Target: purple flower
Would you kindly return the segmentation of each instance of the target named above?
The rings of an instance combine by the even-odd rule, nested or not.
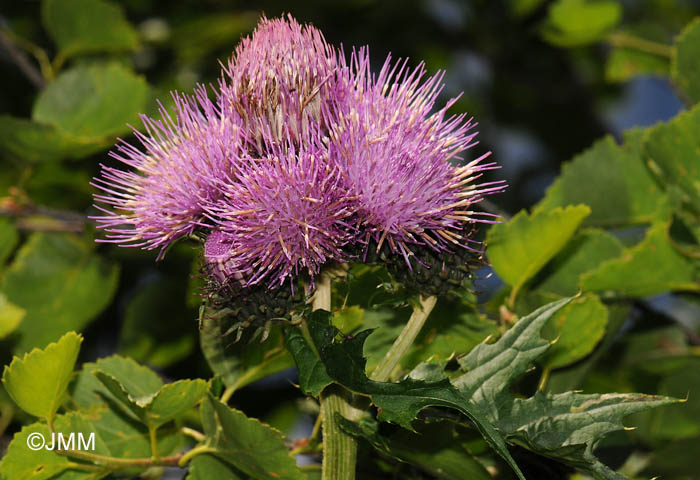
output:
[[[259,152],[264,153],[265,146],[260,144],[263,134],[260,128],[261,123],[268,126],[274,138],[279,139],[287,131],[297,136],[300,132],[308,133],[310,120],[320,121],[322,104],[332,100],[339,94],[336,79],[338,60],[338,51],[326,43],[322,33],[311,25],[300,25],[290,14],[286,19],[282,18],[270,20],[263,16],[251,37],[244,38],[238,46],[224,71],[224,75],[220,83],[221,91],[220,101],[223,107],[240,115],[251,129],[251,137],[257,141]]]
[[[94,196],[104,216],[96,217],[99,227],[107,230],[106,241],[162,251],[175,240],[194,233],[206,237],[203,256],[216,283],[242,289],[254,285],[278,286],[303,273],[312,278],[329,262],[351,260],[358,246],[386,246],[409,263],[417,246],[441,253],[457,246],[480,251],[469,246],[474,223],[492,221],[492,217],[471,208],[485,195],[504,190],[503,182],[478,183],[485,170],[496,168],[495,163],[485,163],[488,153],[459,167],[460,155],[475,144],[474,123],[464,115],[447,115],[456,98],[435,111],[435,102],[442,88],[442,73],[428,77],[422,64],[411,70],[406,61],[393,63],[388,57],[378,76],[372,76],[367,49],[354,52],[349,63],[313,27],[301,25],[290,16],[286,19],[262,19],[252,36],[243,40],[223,72],[215,102],[208,99],[206,89],[200,85],[193,96],[174,94],[174,117],[161,107],[161,120],[142,117],[146,132],[134,132],[143,149],[121,142],[111,155],[133,169],[129,172],[105,165],[93,184],[103,192]]]
[[[201,86],[193,97],[174,93],[175,117],[171,116],[164,107],[160,108],[161,120],[155,120],[142,115],[145,132],[134,131],[144,150],[122,141],[110,155],[135,170],[127,171],[101,164],[101,176],[94,179],[93,185],[104,193],[94,195],[96,207],[106,215],[94,217],[100,227],[108,232],[104,241],[150,249],[161,248],[159,259],[171,243],[205,225],[203,216],[205,203],[216,202],[221,191],[213,186],[220,181],[229,182],[241,155],[245,150],[245,137],[238,118],[224,115],[207,97],[206,90]]]
[[[503,182],[475,183],[484,170],[497,168],[495,163],[483,163],[490,152],[462,166],[456,166],[453,161],[461,160],[460,154],[476,144],[473,122],[464,115],[448,116],[446,112],[458,99],[453,99],[432,114],[436,99],[442,88],[442,72],[427,78],[423,64],[412,70],[407,69],[407,61],[392,63],[388,57],[378,76],[371,75],[367,48],[352,54],[350,65],[342,64],[346,81],[353,91],[329,110],[328,116],[334,119],[329,136],[329,151],[347,178],[350,195],[357,198],[357,208],[363,232],[363,243],[375,242],[378,251],[386,241],[393,252],[403,255],[408,263],[412,245],[426,245],[436,250],[445,250],[452,246],[468,247],[470,229],[467,224],[489,220],[489,215],[470,209],[486,195],[505,189]]]
[[[219,200],[210,204],[207,210],[217,229],[207,240],[205,253],[208,262],[221,272],[220,278],[238,278],[246,286],[265,281],[271,285],[281,285],[289,276],[307,272],[312,279],[326,262],[346,260],[341,248],[352,239],[353,229],[350,220],[354,212],[354,203],[347,195],[341,172],[327,161],[327,150],[317,136],[309,135],[298,145],[289,137],[279,145],[266,138],[271,146],[267,155],[243,163],[237,171],[238,182],[221,185],[222,195]]]

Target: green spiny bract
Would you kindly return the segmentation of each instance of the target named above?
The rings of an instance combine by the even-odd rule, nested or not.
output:
[[[242,337],[245,331],[253,331],[247,339],[250,343],[259,338],[260,343],[265,341],[273,322],[291,322],[294,314],[301,311],[306,305],[302,285],[296,284],[293,289],[288,282],[276,289],[270,289],[262,284],[243,288],[234,288],[228,285],[223,285],[212,282],[208,287],[209,312],[213,312],[224,322],[221,329],[226,336],[235,334],[233,342],[238,342]]]
[[[482,255],[458,246],[454,251],[437,251],[425,245],[412,246],[412,254],[409,258],[410,267],[402,255],[391,252],[389,247],[386,243],[378,250],[375,242],[355,249],[352,253],[358,263],[384,265],[394,281],[403,285],[406,289],[425,295],[431,295],[444,296],[462,291],[470,285],[472,276],[472,269],[483,264]]]

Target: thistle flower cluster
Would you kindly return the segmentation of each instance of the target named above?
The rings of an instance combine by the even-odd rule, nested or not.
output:
[[[482,253],[482,246],[471,237],[476,222],[494,222],[494,217],[473,208],[485,195],[504,190],[504,182],[479,183],[484,171],[497,167],[484,156],[465,162],[460,155],[476,143],[475,123],[468,116],[447,114],[455,99],[436,109],[436,102],[442,88],[443,73],[428,76],[423,64],[411,69],[406,61],[386,60],[378,75],[371,74],[368,48],[355,49],[347,60],[342,51],[328,44],[319,30],[299,23],[290,17],[270,20],[263,17],[255,32],[238,45],[211,97],[203,85],[190,94],[173,93],[174,111],[161,107],[159,120],[142,116],[144,131],[135,131],[140,148],[122,141],[110,155],[131,169],[126,170],[105,166],[92,184],[102,191],[94,196],[102,215],[95,218],[106,233],[104,241],[159,250],[162,258],[168,246],[180,238],[193,235],[205,239],[204,254],[210,275],[218,284],[234,290],[263,286],[271,290],[302,275],[312,282],[326,264],[342,261],[363,261],[381,249],[401,260],[409,270],[418,265],[429,268],[416,252],[431,251],[431,256],[461,252]]]

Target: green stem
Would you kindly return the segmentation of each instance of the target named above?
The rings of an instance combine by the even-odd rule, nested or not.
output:
[[[654,55],[671,58],[673,50],[672,46],[661,43],[648,40],[623,32],[616,32],[608,35],[607,40],[612,46],[632,49]]]
[[[357,442],[355,438],[345,433],[340,427],[336,420],[337,413],[348,419],[357,420],[362,412],[350,404],[351,394],[340,385],[334,384],[325,388],[320,396],[322,423],[323,453],[322,480],[354,480],[357,451]],[[316,289],[312,302],[312,311],[321,309],[331,311],[331,276],[327,273],[322,273],[316,284]],[[301,327],[306,336],[308,331],[304,322]]]
[[[438,297],[432,296],[425,297],[420,296],[420,305],[415,307],[409,320],[387,353],[374,370],[370,376],[372,380],[383,382],[389,380],[394,369],[399,365],[400,361],[403,356],[413,343],[435,305]]]
[[[151,449],[152,458],[155,462],[159,460],[159,455],[158,451],[157,442],[156,427],[152,426],[150,421],[148,425],[149,434]]]
[[[164,457],[157,460],[150,458],[129,459],[113,457],[95,454],[82,451],[72,450],[57,450],[58,454],[92,462],[92,463],[105,466],[114,469],[122,469],[134,467],[165,466],[177,466],[183,455],[181,454],[168,457]]]
[[[183,467],[193,458],[198,455],[206,453],[212,453],[217,450],[205,444],[201,444],[190,450],[180,457],[177,463],[178,466]]]
[[[323,453],[322,480],[354,480],[357,455],[357,443],[355,438],[345,433],[338,424],[336,416],[339,415],[350,420],[357,420],[362,413],[350,404],[348,391],[339,385],[334,384],[326,388],[321,394],[321,412],[323,424]]]
[[[206,438],[204,434],[196,430],[189,427],[182,427],[181,429],[181,433],[182,433],[189,436],[195,440],[195,441],[200,442],[204,441]]]

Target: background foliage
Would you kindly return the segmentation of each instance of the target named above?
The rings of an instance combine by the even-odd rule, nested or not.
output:
[[[77,0],[45,0],[4,4],[0,13],[2,79],[0,106],[0,362],[8,366],[0,393],[2,478],[98,478],[111,472],[90,470],[79,459],[25,449],[25,437],[33,431],[97,431],[99,455],[131,459],[151,458],[155,441],[161,466],[148,470],[155,476],[180,462],[183,447],[199,444],[187,478],[314,478],[314,467],[297,468],[288,450],[304,453],[301,463],[315,463],[319,447],[309,437],[318,406],[301,392],[316,395],[333,380],[370,397],[383,416],[345,423],[347,431],[363,439],[359,467],[364,478],[498,478],[515,475],[466,419],[485,418],[511,445],[510,453],[528,478],[575,478],[574,465],[599,478],[618,478],[595,460],[591,446],[606,465],[631,478],[697,479],[700,450],[700,108],[700,7],[696,1],[535,0],[378,2],[367,0],[340,2],[185,2]],[[116,137],[129,135],[128,123],[138,125],[138,113],[154,113],[157,97],[167,105],[169,89],[190,90],[197,82],[212,83],[241,35],[252,30],[262,10],[270,17],[289,10],[301,21],[314,22],[331,42],[347,46],[370,44],[377,63],[387,54],[425,60],[429,69],[447,68],[445,97],[466,92],[453,109],[473,113],[481,123],[481,152],[491,149],[511,187],[488,207],[509,219],[485,233],[494,276],[477,281],[479,310],[467,299],[441,300],[392,380],[411,374],[390,392],[366,378],[387,350],[409,316],[412,299],[387,285],[385,271],[356,266],[336,287],[333,317],[315,319],[315,348],[299,333],[274,330],[265,344],[233,344],[207,324],[199,346],[196,246],[180,243],[157,265],[152,253],[95,244],[90,181]],[[494,386],[475,378],[479,355],[507,355],[518,332],[532,356],[485,372],[502,380]],[[637,413],[624,421],[637,430],[620,431],[622,414],[636,412],[634,396],[594,396],[612,392],[640,392],[688,399],[685,403]],[[518,412],[520,424],[477,400],[484,390]],[[537,307],[583,292],[548,316],[526,316]],[[428,397],[416,397],[411,381],[443,385]],[[345,343],[332,343],[336,327],[346,334],[376,328]],[[361,366],[356,370],[333,369],[349,359]],[[567,439],[538,436],[542,431],[567,433]],[[586,409],[605,401],[614,402],[596,414]],[[184,470],[167,470],[168,478],[182,478]],[[133,464],[125,474],[137,474],[145,466]],[[226,389],[229,406],[216,398]],[[584,420],[566,415],[576,407]],[[595,397],[574,397],[573,389]]]

